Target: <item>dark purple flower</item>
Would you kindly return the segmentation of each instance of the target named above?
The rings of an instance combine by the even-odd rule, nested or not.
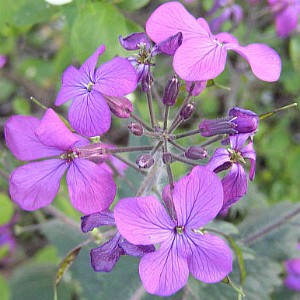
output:
[[[207,169],[199,166],[194,168],[189,175],[184,177],[176,183],[172,195],[177,217],[176,221],[168,215],[163,205],[154,196],[128,198],[120,200],[115,207],[115,218],[117,227],[121,235],[125,237],[130,243],[137,245],[143,245],[160,244],[159,249],[155,252],[144,255],[140,261],[139,272],[144,286],[147,292],[162,296],[171,295],[183,287],[187,282],[190,273],[199,280],[208,283],[213,283],[222,280],[232,269],[232,254],[226,243],[219,237],[205,233],[200,233],[199,229],[215,217],[223,205],[223,192],[221,182],[215,174]],[[164,197],[170,193],[162,193]]]
[[[137,80],[135,71],[127,60],[123,58],[117,57],[103,64],[96,69],[98,58],[105,50],[105,46],[101,45],[94,54],[83,63],[79,70],[72,66],[68,67],[64,72],[62,78],[62,86],[57,97],[55,104],[59,106],[73,98],[73,101],[70,107],[68,116],[72,127],[79,133],[86,136],[96,136],[107,132],[111,124],[111,116],[109,106],[104,99],[107,97],[121,97],[135,90],[137,84]]]
[[[285,262],[285,267],[287,272],[287,276],[284,281],[284,284],[290,289],[300,292],[300,258],[296,258],[294,259],[290,259],[286,261]]]
[[[147,253],[153,252],[155,249],[153,245],[146,246],[142,245],[136,245],[132,244],[127,241],[117,232],[112,238],[100,246],[91,250],[90,254],[91,260],[91,264],[94,270],[98,272],[110,272],[118,261],[121,255],[127,255],[141,257]],[[104,211],[81,217],[81,228],[83,232],[87,232],[92,230],[97,227],[104,226],[115,225],[115,221],[114,217],[113,212],[109,211]]]
[[[146,31],[149,36],[154,42],[158,43],[179,32],[183,33],[183,42],[174,55],[173,65],[174,69],[179,76],[186,81],[203,81],[215,78],[222,73],[225,67],[227,54],[227,50],[233,50],[242,56],[250,65],[255,76],[262,80],[270,82],[278,80],[281,70],[281,60],[277,53],[271,48],[264,44],[251,44],[247,46],[240,46],[236,38],[230,34],[225,32],[213,35],[206,21],[202,18],[197,19],[188,12],[180,2],[169,2],[163,4],[154,11],[146,23]]]
[[[278,36],[283,38],[289,36],[297,27],[299,23],[300,11],[300,0],[267,0],[274,15],[276,28]]]
[[[138,82],[141,82],[142,92],[148,92],[153,80],[152,76],[151,69],[153,57],[161,53],[169,55],[173,55],[181,44],[182,42],[182,35],[179,31],[177,33],[169,37],[157,44],[153,47],[151,47],[151,42],[146,33],[134,33],[127,37],[123,38],[120,35],[119,39],[121,46],[127,50],[139,50],[138,54],[127,58],[136,70],[138,78]]]
[[[234,203],[246,194],[247,190],[247,177],[243,166],[246,164],[245,159],[250,159],[250,164],[249,179],[254,181],[255,171],[256,154],[253,146],[253,142],[249,133],[245,134],[237,134],[229,137],[230,144],[230,148],[227,149],[221,148],[216,149],[214,155],[210,159],[206,167],[215,172],[219,172],[228,169],[230,169],[229,173],[222,179],[222,183],[224,192],[224,202],[221,213],[225,211]],[[247,145],[243,145],[247,142]]]
[[[49,108],[41,120],[34,117],[24,116],[14,116],[9,119],[5,126],[5,136],[7,145],[16,158],[20,160],[27,161],[45,159],[37,162],[31,162],[14,170],[10,177],[9,186],[11,198],[25,210],[35,210],[50,204],[58,192],[60,185],[60,181],[66,170],[67,171],[66,180],[72,204],[75,208],[84,213],[90,213],[107,209],[113,201],[116,191],[116,186],[112,177],[103,167],[92,162],[78,157],[78,144],[87,144],[88,142],[70,131],[55,112]]]

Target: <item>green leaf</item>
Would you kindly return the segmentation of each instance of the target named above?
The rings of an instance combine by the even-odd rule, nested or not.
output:
[[[38,299],[49,300],[53,300],[53,280],[56,269],[56,266],[51,264],[40,264],[30,262],[32,263],[27,263],[14,270],[9,281],[9,285],[11,290],[11,300],[29,300]],[[58,299],[71,300],[72,298],[72,292],[71,287],[65,284],[62,284],[59,289],[58,294],[59,295]]]
[[[290,39],[289,49],[290,55],[292,62],[293,65],[295,69],[299,72],[300,72],[300,40],[299,36],[295,36]]]
[[[118,2],[118,7],[124,10],[132,11],[137,10],[147,5],[150,1],[151,0],[125,0],[119,3]]]
[[[107,3],[88,3],[79,13],[75,21],[71,30],[71,46],[73,47],[75,55],[82,64],[101,44],[105,44],[107,48],[106,52],[101,57],[101,59],[106,60],[110,59],[117,55],[125,54],[118,42],[119,35],[127,35],[128,33],[125,17],[111,4]]]
[[[15,97],[12,102],[13,108],[15,113],[17,114],[26,115],[30,115],[31,111],[29,101],[24,98],[19,97]]]
[[[44,1],[42,0],[37,0],[33,1],[26,1],[18,10],[14,16],[14,21],[15,25],[20,26],[30,26],[50,20],[59,10],[57,6],[50,5]]]
[[[4,277],[0,274],[0,299],[3,300],[9,300],[10,298],[10,292],[8,284]]]
[[[14,206],[10,198],[9,198],[7,194],[1,193],[0,194],[0,205],[1,209],[0,220],[0,226],[9,222],[13,216],[14,212]]]
[[[3,103],[8,102],[9,98],[14,92],[16,87],[15,84],[8,80],[3,78],[3,80],[1,77],[0,84],[0,88],[1,92],[0,95],[0,103],[3,102]]]

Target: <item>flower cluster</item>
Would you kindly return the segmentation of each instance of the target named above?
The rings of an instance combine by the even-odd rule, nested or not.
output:
[[[7,145],[16,158],[29,163],[15,169],[10,178],[9,189],[12,200],[26,210],[35,210],[49,205],[58,193],[62,177],[66,172],[66,181],[72,205],[86,215],[81,218],[83,233],[98,227],[109,226],[114,229],[113,234],[105,236],[107,240],[100,246],[91,250],[91,263],[95,271],[110,272],[122,255],[141,256],[139,268],[140,277],[147,292],[158,295],[165,296],[175,293],[186,284],[190,273],[197,279],[206,283],[214,283],[220,281],[232,271],[233,255],[228,245],[220,237],[210,234],[205,226],[219,214],[223,214],[247,192],[248,182],[245,169],[246,160],[250,161],[249,179],[254,181],[256,155],[253,144],[253,138],[258,128],[259,116],[254,112],[238,107],[232,108],[225,117],[199,120],[197,129],[177,134],[175,130],[192,116],[196,104],[190,101],[192,97],[200,94],[206,87],[207,81],[215,78],[224,71],[228,49],[237,52],[248,62],[254,75],[261,80],[272,82],[280,78],[281,62],[276,51],[264,44],[252,44],[242,47],[235,37],[225,32],[213,34],[205,19],[192,16],[179,2],[169,2],[158,7],[149,18],[146,24],[146,33],[136,33],[119,39],[121,46],[127,50],[139,52],[126,58],[117,57],[97,67],[98,57],[106,50],[103,44],[78,68],[69,66],[62,75],[62,85],[55,102],[58,107],[71,99],[67,121],[49,108],[41,119],[28,116],[13,116],[6,122],[5,135]],[[152,143],[138,147],[118,147],[102,141],[102,137],[111,127],[111,112],[118,118],[131,118],[132,122],[128,126],[130,132],[136,136],[148,136]],[[154,58],[158,54],[173,56],[174,76],[166,83],[163,94],[156,99],[164,110],[163,118],[158,121],[157,110],[152,95]],[[115,171],[124,176],[124,163],[135,169],[146,178],[133,197],[118,200],[113,211],[111,207],[116,194]],[[125,96],[134,91],[139,83],[146,95],[151,125],[133,112],[133,104]],[[159,199],[151,194],[151,178],[161,170],[167,174],[168,182],[162,191],[158,190]],[[176,160],[189,166],[190,172],[178,180],[174,179],[172,165]],[[196,134],[207,139],[202,144],[186,147],[179,144],[180,139]],[[186,82],[187,95],[180,106],[176,105],[180,92],[180,79]],[[134,165],[118,153],[141,151]],[[221,141],[210,158],[206,146]],[[172,108],[178,109],[171,122],[169,115]],[[227,173],[220,180],[218,176],[220,171]]]

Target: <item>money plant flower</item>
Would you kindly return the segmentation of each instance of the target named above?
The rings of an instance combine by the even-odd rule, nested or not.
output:
[[[146,32],[153,41],[157,43],[179,32],[183,34],[183,42],[174,55],[173,66],[176,73],[183,79],[187,81],[201,81],[215,78],[222,73],[225,67],[228,50],[233,50],[242,56],[249,64],[254,75],[258,78],[265,81],[272,82],[278,80],[281,70],[281,61],[279,55],[271,48],[264,44],[251,44],[247,46],[241,46],[236,38],[230,34],[225,32],[216,34],[212,34],[208,24],[203,18],[197,19],[186,10],[183,5],[178,2],[171,2],[160,5],[151,15],[146,24]]]
[[[230,249],[221,238],[204,232],[199,229],[215,217],[219,212],[223,204],[223,192],[221,182],[213,172],[203,167],[194,167],[191,173],[177,182],[171,195],[176,213],[176,220],[170,217],[163,205],[153,196],[126,198],[119,201],[114,210],[116,225],[121,235],[132,244],[143,245],[160,244],[159,249],[154,252],[146,254],[142,257],[139,266],[140,277],[147,292],[161,296],[167,296],[176,292],[186,284],[190,273],[197,279],[207,283],[214,283],[223,279],[232,269],[232,254]],[[168,198],[170,191],[168,186],[163,194],[163,198]]]
[[[109,130],[111,123],[111,116],[109,104],[112,100],[116,101],[115,97],[119,97],[124,100],[123,96],[134,91],[137,85],[136,72],[129,62],[125,58],[116,57],[96,68],[98,57],[105,52],[105,46],[101,45],[91,57],[87,59],[78,70],[73,66],[69,66],[64,72],[62,78],[62,85],[55,102],[57,106],[61,105],[69,100],[73,100],[69,109],[68,116],[71,126],[80,134],[91,137],[103,134]]]
[[[141,257],[147,253],[155,251],[155,249],[153,245],[146,246],[142,245],[135,245],[130,243],[121,236],[119,232],[116,232],[111,238],[103,244],[96,248],[93,248],[90,253],[91,260],[91,264],[94,270],[98,272],[110,272],[118,261],[122,255],[127,255]],[[83,232],[87,232],[92,230],[97,227],[115,225],[114,215],[112,211],[104,211],[81,217],[81,228]]]
[[[5,126],[5,134],[6,142],[8,147],[17,159],[25,161],[40,160],[18,167],[12,172],[9,182],[9,190],[12,200],[18,204],[25,210],[35,210],[50,204],[58,192],[60,185],[60,180],[67,170],[66,180],[72,204],[77,210],[87,214],[108,209],[114,198],[116,191],[116,187],[112,175],[101,166],[86,159],[79,158],[77,146],[79,144],[87,143],[88,142],[70,131],[56,113],[52,109],[48,109],[41,120],[30,116],[12,116],[7,122]]]
[[[246,173],[244,167],[246,162],[245,159],[250,159],[250,164],[249,179],[253,182],[255,175],[256,154],[253,145],[253,141],[250,133],[241,133],[229,137],[230,146],[228,149],[222,148],[217,148],[207,164],[206,167],[215,172],[219,172],[225,170],[230,169],[229,173],[222,179],[222,183],[224,192],[224,203],[220,213],[227,211],[228,208],[246,194],[248,185]]]

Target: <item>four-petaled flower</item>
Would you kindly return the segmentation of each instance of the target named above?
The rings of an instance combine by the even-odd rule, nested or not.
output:
[[[221,182],[213,172],[203,167],[194,167],[191,173],[177,182],[172,193],[173,202],[177,217],[176,222],[168,215],[163,205],[153,196],[126,198],[119,201],[114,209],[117,228],[121,235],[133,244],[147,245],[160,243],[160,247],[157,251],[144,255],[140,261],[139,272],[144,286],[147,292],[163,296],[171,295],[180,289],[187,283],[189,272],[198,279],[207,283],[213,283],[222,280],[232,269],[232,254],[226,243],[218,237],[198,230],[215,217],[223,206],[223,192]],[[163,197],[170,193],[164,192]]]
[[[197,19],[186,10],[183,5],[178,2],[170,2],[162,5],[153,12],[146,24],[146,32],[153,41],[157,43],[179,32],[183,33],[183,42],[174,55],[173,66],[176,73],[183,79],[189,81],[200,81],[212,79],[222,73],[225,67],[227,54],[227,50],[232,50],[240,54],[250,65],[255,76],[262,80],[270,82],[278,80],[281,70],[281,61],[279,55],[271,48],[264,44],[251,44],[247,46],[240,46],[236,38],[230,34],[225,32],[213,35],[206,21],[202,18]]]
[[[222,179],[222,183],[224,192],[224,203],[220,213],[226,212],[229,207],[245,195],[247,191],[247,177],[243,166],[245,163],[245,159],[250,159],[250,164],[249,179],[254,181],[255,172],[256,154],[253,145],[253,141],[250,133],[246,133],[242,134],[237,134],[229,137],[230,145],[230,149],[220,148],[216,149],[213,156],[212,156],[207,164],[207,168],[215,172],[219,172],[230,168],[229,173]],[[245,147],[244,145],[248,139],[248,141]]]
[[[134,91],[137,85],[136,72],[129,62],[123,58],[117,57],[103,64],[96,69],[98,58],[105,50],[105,46],[101,45],[92,56],[85,61],[79,70],[72,66],[68,67],[64,72],[62,78],[62,86],[57,97],[55,104],[60,105],[72,99],[74,99],[69,109],[68,116],[71,126],[80,134],[91,137],[101,135],[109,130],[111,123],[111,116],[109,106],[106,101],[111,102],[115,97],[119,97],[123,98],[123,96]]]
[[[12,116],[7,122],[5,126],[5,136],[7,145],[17,159],[25,161],[38,160],[46,158],[45,160],[29,163],[14,170],[10,177],[9,184],[10,197],[25,210],[35,210],[48,205],[52,202],[59,189],[62,176],[67,171],[66,179],[71,201],[73,206],[80,211],[87,214],[107,209],[113,201],[116,191],[116,187],[112,175],[101,166],[94,163],[89,160],[78,158],[77,144],[88,144],[86,140],[71,132],[59,117],[52,109],[48,109],[41,120],[34,117],[26,116]]]

